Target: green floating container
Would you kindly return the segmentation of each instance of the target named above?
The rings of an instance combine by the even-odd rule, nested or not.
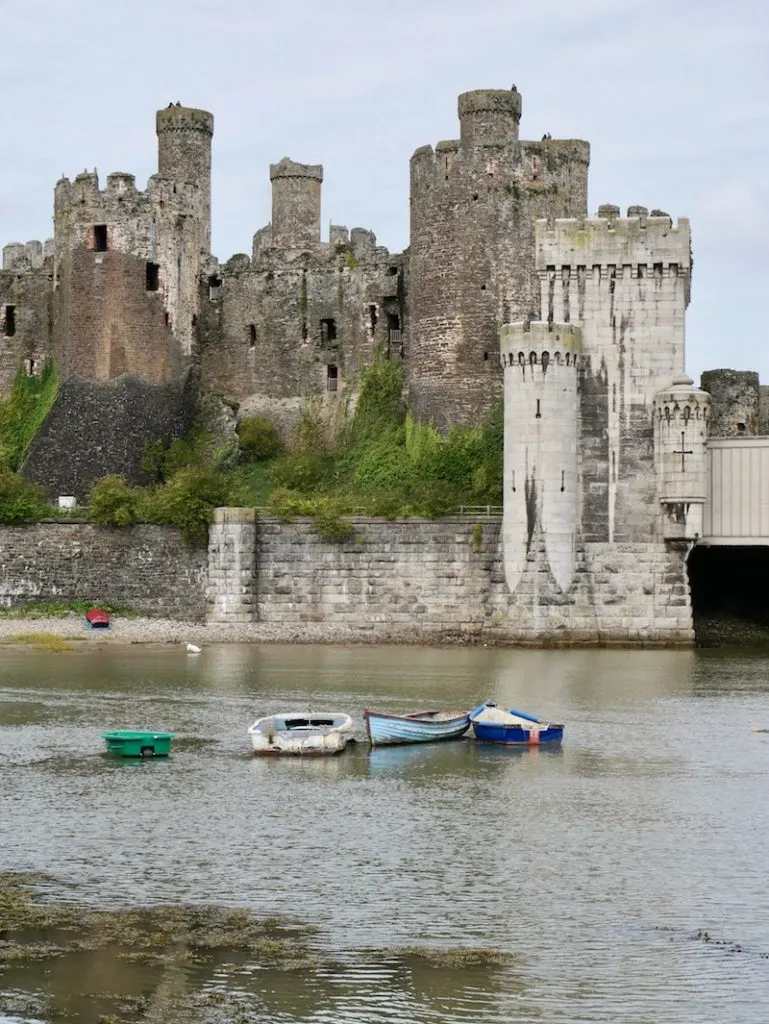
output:
[[[108,752],[124,757],[156,757],[168,756],[174,734],[170,732],[160,732],[121,730],[102,733]]]

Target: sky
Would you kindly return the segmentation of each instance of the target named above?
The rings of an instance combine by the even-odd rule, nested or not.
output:
[[[769,384],[769,317],[756,319],[756,299],[766,293],[769,255],[769,4],[764,0],[528,0],[226,0],[136,0],[130,5],[101,0],[1,0],[5,58],[0,66],[5,126],[0,178],[0,244],[52,236],[53,185],[59,177],[97,168],[103,186],[110,171],[132,171],[140,188],[156,169],[155,111],[173,101],[210,110],[216,118],[213,144],[212,249],[220,260],[251,249],[252,234],[270,218],[269,164],[283,157],[324,166],[322,217],[324,239],[329,222],[373,229],[379,243],[396,252],[409,245],[409,157],[418,146],[458,136],[456,98],[464,90],[517,86],[523,97],[521,138],[576,137],[591,142],[590,214],[602,203],[640,204],[690,218],[694,253],[692,300],[687,319],[687,371],[697,381],[704,368],[756,369]]]

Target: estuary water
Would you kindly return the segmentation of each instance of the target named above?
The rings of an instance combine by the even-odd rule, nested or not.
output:
[[[720,652],[545,651],[221,645],[191,657],[180,647],[90,648],[62,654],[0,648],[0,868],[45,871],[60,881],[57,896],[105,907],[184,902],[242,906],[319,928],[313,941],[333,958],[334,967],[302,972],[255,970],[248,963],[205,984],[237,989],[273,1023],[548,1022],[763,1024],[769,1011],[769,736],[750,729],[769,725],[769,658]],[[393,711],[474,706],[487,698],[567,724],[562,749],[509,750],[467,741],[369,750],[361,716],[364,707]],[[315,760],[253,758],[246,729],[261,714],[306,708],[352,713],[358,741],[339,757]],[[48,1001],[41,1017],[95,1024],[78,971],[41,968],[0,975],[0,993],[33,989]],[[170,729],[179,739],[169,760],[125,762],[103,754],[102,731],[115,728]],[[434,950],[499,950],[504,962],[482,967],[438,958]]]

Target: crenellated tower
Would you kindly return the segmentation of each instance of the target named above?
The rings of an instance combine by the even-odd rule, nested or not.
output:
[[[417,149],[411,160],[411,217],[408,380],[410,404],[418,416],[444,427],[453,422],[472,422],[486,412],[503,386],[499,370],[499,333],[501,324],[539,318],[539,291],[534,262],[534,220],[543,217],[586,215],[589,144],[578,140],[520,141],[521,95],[514,89],[469,91],[459,97],[460,138]]]
[[[681,217],[675,226],[666,214],[650,216],[644,207],[631,207],[628,217],[620,217],[617,206],[600,206],[598,218],[539,221],[536,226],[536,262],[543,319],[551,323],[574,323],[582,328],[583,364],[580,375],[582,468],[584,497],[581,528],[586,541],[608,542],[650,539],[658,532],[651,410],[656,393],[684,372],[685,311],[689,301],[691,264],[689,221]]]
[[[154,383],[169,380],[191,363],[199,308],[199,279],[209,259],[211,138],[214,120],[208,112],[171,106],[157,113],[159,173],[151,177],[145,191],[137,190],[134,176],[120,171],[108,175],[105,189],[101,189],[97,172],[82,172],[72,181],[64,177],[56,184],[54,210],[55,236],[54,294],[53,302],[54,352],[63,377],[76,376],[93,380],[109,380],[129,370]]]
[[[529,558],[534,557],[537,544],[544,543],[549,570],[561,592],[568,592],[574,575],[579,518],[578,465],[579,412],[578,405],[578,374],[581,357],[581,331],[574,324],[513,323],[502,327],[500,343],[504,382],[504,423],[505,435],[503,499],[504,503],[503,542],[505,576],[510,593],[515,593]]]

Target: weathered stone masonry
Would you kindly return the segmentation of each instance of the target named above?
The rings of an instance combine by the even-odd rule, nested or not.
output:
[[[322,539],[308,520],[288,523],[241,509],[221,509],[211,529],[208,552],[187,548],[173,529],[158,527],[104,528],[79,524],[54,523],[0,529],[0,606],[13,607],[32,601],[67,601],[75,599],[112,602],[152,616],[194,621],[273,624],[299,627],[310,622],[349,629],[364,637],[461,635],[505,643],[687,645],[692,642],[688,595],[680,557],[671,556],[664,545],[589,545],[577,560],[571,602],[558,609],[549,604],[511,606],[502,563],[500,519],[496,518],[453,517],[439,521],[354,520],[354,538],[343,543]],[[541,564],[526,577],[532,592],[552,586]]]

